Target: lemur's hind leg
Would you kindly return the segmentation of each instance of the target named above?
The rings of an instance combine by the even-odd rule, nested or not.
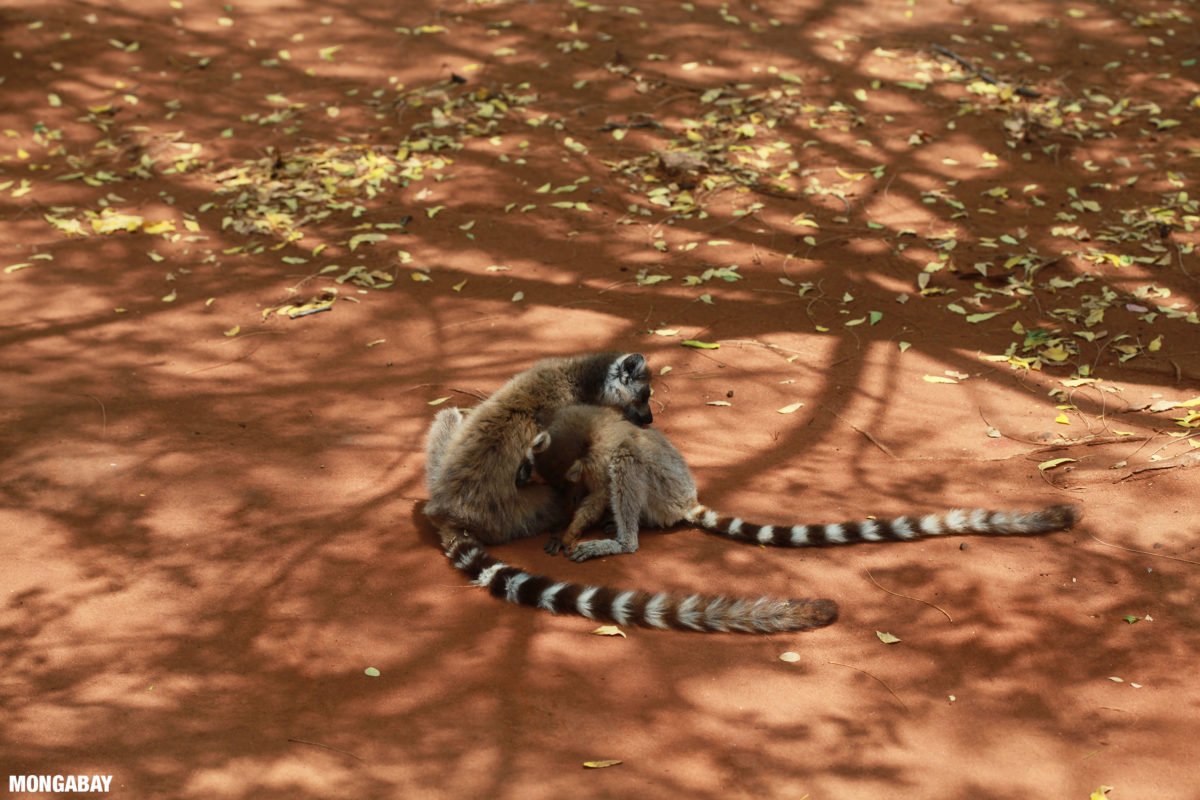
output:
[[[609,505],[609,494],[608,487],[602,483],[587,494],[577,505],[575,512],[565,533],[560,537],[552,537],[545,550],[552,555],[564,549],[573,559],[577,541],[586,530],[593,526],[605,515]],[[567,472],[566,479],[577,491],[581,490],[581,479],[583,468],[581,461],[576,461]]]
[[[645,473],[632,453],[623,448],[611,460],[608,466],[609,503],[616,527],[616,534],[614,538],[591,540],[580,543],[570,551],[570,558],[575,561],[582,561],[597,557],[636,552],[638,545],[638,533],[642,510],[646,506],[648,487]]]

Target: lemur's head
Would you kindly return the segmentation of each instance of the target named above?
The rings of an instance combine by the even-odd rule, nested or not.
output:
[[[516,479],[516,484],[519,488],[529,483],[532,479],[536,468],[538,455],[547,450],[552,442],[548,431],[543,430],[538,433],[527,448],[523,459],[518,468]]]
[[[651,374],[645,358],[639,354],[626,354],[618,357],[610,364],[600,394],[599,403],[618,408],[627,420],[639,426],[649,425],[654,421],[649,402],[651,394]]]

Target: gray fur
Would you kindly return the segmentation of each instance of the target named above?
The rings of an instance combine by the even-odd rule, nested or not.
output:
[[[720,536],[766,545],[795,547],[897,540],[954,533],[1008,534],[1036,534],[1069,528],[1079,517],[1074,506],[1058,505],[1031,512],[964,509],[912,518],[811,525],[762,525],[737,518],[725,518],[699,502],[694,480],[680,452],[658,431],[635,427],[611,409],[576,405],[561,409],[547,430],[550,444],[530,453],[538,472],[549,483],[582,496],[564,534],[547,544],[548,553],[564,550],[573,561],[637,551],[639,526],[663,528],[685,521]],[[580,535],[607,514],[611,512],[615,535],[611,538],[579,542]]]
[[[518,486],[522,466],[528,461],[530,444],[561,407],[581,403],[605,403],[619,408],[616,414],[637,420],[652,419],[648,403],[650,374],[643,356],[635,354],[603,353],[573,357],[544,359],[516,376],[466,415],[457,409],[445,409],[436,416],[427,436],[427,476],[430,498],[424,511],[441,522],[443,530],[463,528],[484,544],[495,544],[538,534],[566,523],[566,511],[560,493],[547,485]]]

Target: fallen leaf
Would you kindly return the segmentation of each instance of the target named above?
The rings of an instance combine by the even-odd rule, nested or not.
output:
[[[720,349],[720,343],[712,343],[689,339],[690,340],[685,340],[680,343],[683,346],[698,349]]]
[[[1074,458],[1064,457],[1047,460],[1038,464],[1038,469],[1041,471],[1046,471],[1057,467],[1065,463],[1074,462],[1078,460]]]
[[[885,644],[892,644],[900,642],[900,638],[890,633],[877,631],[876,634],[879,640]]]
[[[794,663],[799,661],[801,657],[798,653],[790,651],[782,653],[779,657],[779,660],[789,663]]]
[[[590,632],[594,635],[605,636],[619,636],[623,638],[627,638],[626,634],[618,626],[612,625],[603,625]]]
[[[364,670],[364,672],[367,676],[374,677],[379,677],[381,674],[379,669],[373,667],[369,667]]]
[[[797,402],[788,405],[777,410],[777,413],[784,414],[789,414],[793,413],[805,405],[803,402]]]
[[[363,233],[351,237],[348,244],[349,248],[352,252],[356,250],[359,245],[366,243],[371,244],[384,241],[388,238],[386,234],[376,233]]]
[[[927,382],[941,384],[956,384],[959,382],[952,378],[942,376],[924,375],[923,380]]]
[[[705,404],[711,406],[724,407],[730,407],[732,404],[727,401],[710,401]]]
[[[587,761],[583,762],[583,767],[590,769],[598,769],[610,767],[622,764],[623,762],[619,760],[598,760],[594,761]]]

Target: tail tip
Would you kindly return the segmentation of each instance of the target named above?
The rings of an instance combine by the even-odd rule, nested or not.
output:
[[[832,624],[838,619],[839,611],[837,603],[833,600],[822,598],[808,598],[806,599],[791,599],[789,602],[794,612],[793,617],[798,624],[798,629],[804,629],[822,627]]]
[[[1079,506],[1072,504],[1063,504],[1052,506],[1047,509],[1047,513],[1056,526],[1063,530],[1069,530],[1082,519],[1082,510]]]

